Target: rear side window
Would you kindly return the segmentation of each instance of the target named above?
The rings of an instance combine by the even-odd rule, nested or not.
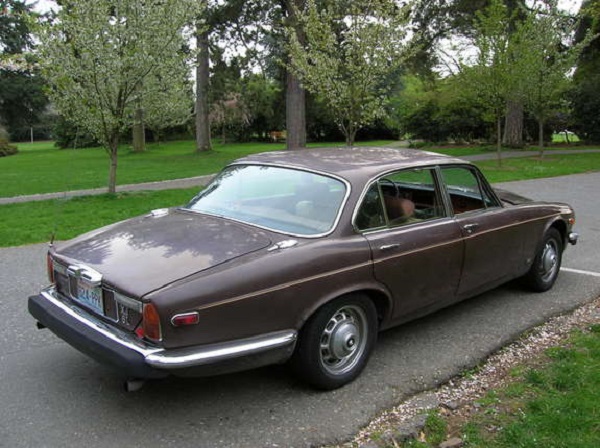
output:
[[[480,210],[485,208],[498,206],[496,199],[486,190],[480,181],[479,177],[475,171],[466,167],[442,167],[441,171],[445,185],[449,194],[454,214],[461,214],[466,212]]]

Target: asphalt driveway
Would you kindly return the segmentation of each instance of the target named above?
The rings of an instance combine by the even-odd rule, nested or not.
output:
[[[244,373],[205,379],[171,379],[149,383],[138,393],[126,393],[121,388],[122,378],[79,353],[46,331],[38,331],[26,310],[27,296],[38,291],[45,283],[44,245],[0,249],[0,307],[3,317],[0,333],[0,447],[124,446],[133,447],[304,447],[345,440],[376,414],[411,394],[434,386],[469,367],[531,327],[554,315],[565,312],[600,295],[600,256],[597,251],[600,241],[600,172],[550,179],[507,183],[501,187],[538,199],[564,200],[575,206],[578,220],[577,228],[581,235],[579,244],[566,251],[563,270],[553,290],[543,294],[526,293],[514,285],[508,285],[420,320],[382,334],[370,364],[358,380],[342,389],[330,392],[317,392],[307,388],[288,375],[284,367],[277,366]]]

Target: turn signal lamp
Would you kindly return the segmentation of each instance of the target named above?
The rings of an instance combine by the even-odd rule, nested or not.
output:
[[[160,322],[160,318],[157,309],[153,303],[145,303],[143,306],[143,331],[144,337],[154,341],[160,341],[162,338]]]

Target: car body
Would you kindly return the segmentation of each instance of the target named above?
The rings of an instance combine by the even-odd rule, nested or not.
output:
[[[242,158],[229,165],[185,207],[159,210],[87,233],[70,241],[51,246],[47,257],[51,286],[29,299],[29,311],[41,327],[46,327],[78,349],[115,368],[128,378],[160,378],[168,375],[191,376],[211,375],[289,361],[294,370],[315,387],[331,389],[353,380],[362,370],[375,344],[376,333],[519,278],[537,292],[551,288],[558,274],[564,247],[576,241],[574,212],[567,204],[535,202],[510,193],[494,190],[475,166],[459,159],[417,150],[370,147],[317,149],[263,153]]]

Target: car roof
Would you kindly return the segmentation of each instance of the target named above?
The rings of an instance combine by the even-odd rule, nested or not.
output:
[[[443,164],[468,163],[463,160],[435,153],[420,150],[404,148],[372,147],[330,147],[268,152],[250,155],[235,161],[236,164],[252,163],[280,165],[328,173],[342,177],[352,181],[366,181],[381,174],[395,170],[406,168]]]

